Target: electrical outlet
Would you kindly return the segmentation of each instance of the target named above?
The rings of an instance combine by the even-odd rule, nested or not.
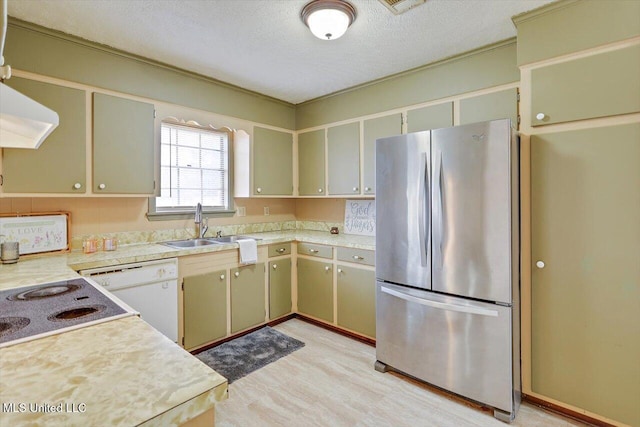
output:
[[[237,207],[237,215],[238,217],[242,217],[246,216],[246,208],[244,207]]]
[[[268,206],[265,206],[264,209],[264,215],[266,216],[270,215],[270,210]]]

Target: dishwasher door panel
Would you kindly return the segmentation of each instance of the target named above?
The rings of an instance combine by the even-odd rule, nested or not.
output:
[[[178,314],[177,291],[177,280],[169,280],[169,281],[150,283],[121,289],[110,290],[114,295],[132,307],[140,313],[141,318],[174,342],[177,342],[178,336]]]
[[[437,294],[430,292],[377,281],[377,340],[376,353],[377,359],[395,369],[455,393],[510,413],[514,411],[513,404],[513,381],[511,327],[511,307],[507,307]]]

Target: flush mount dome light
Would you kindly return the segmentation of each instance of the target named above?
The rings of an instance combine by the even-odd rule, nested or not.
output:
[[[315,36],[324,40],[334,40],[342,36],[354,21],[356,17],[356,11],[354,7],[346,1],[340,0],[315,0],[305,5],[302,10],[301,15],[303,21]]]

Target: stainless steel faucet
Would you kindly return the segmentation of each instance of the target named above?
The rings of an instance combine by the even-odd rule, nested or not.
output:
[[[195,215],[194,219],[196,235],[197,238],[203,238],[208,229],[208,218],[202,218],[202,207],[201,203],[197,203],[195,210]]]

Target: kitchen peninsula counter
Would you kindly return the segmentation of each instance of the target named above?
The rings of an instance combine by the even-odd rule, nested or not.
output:
[[[1,405],[0,426],[40,425],[53,426],[131,426],[135,425],[158,426],[179,425],[213,408],[215,403],[227,397],[227,380],[182,349],[137,317],[133,316],[66,332],[0,349],[0,399]]]

